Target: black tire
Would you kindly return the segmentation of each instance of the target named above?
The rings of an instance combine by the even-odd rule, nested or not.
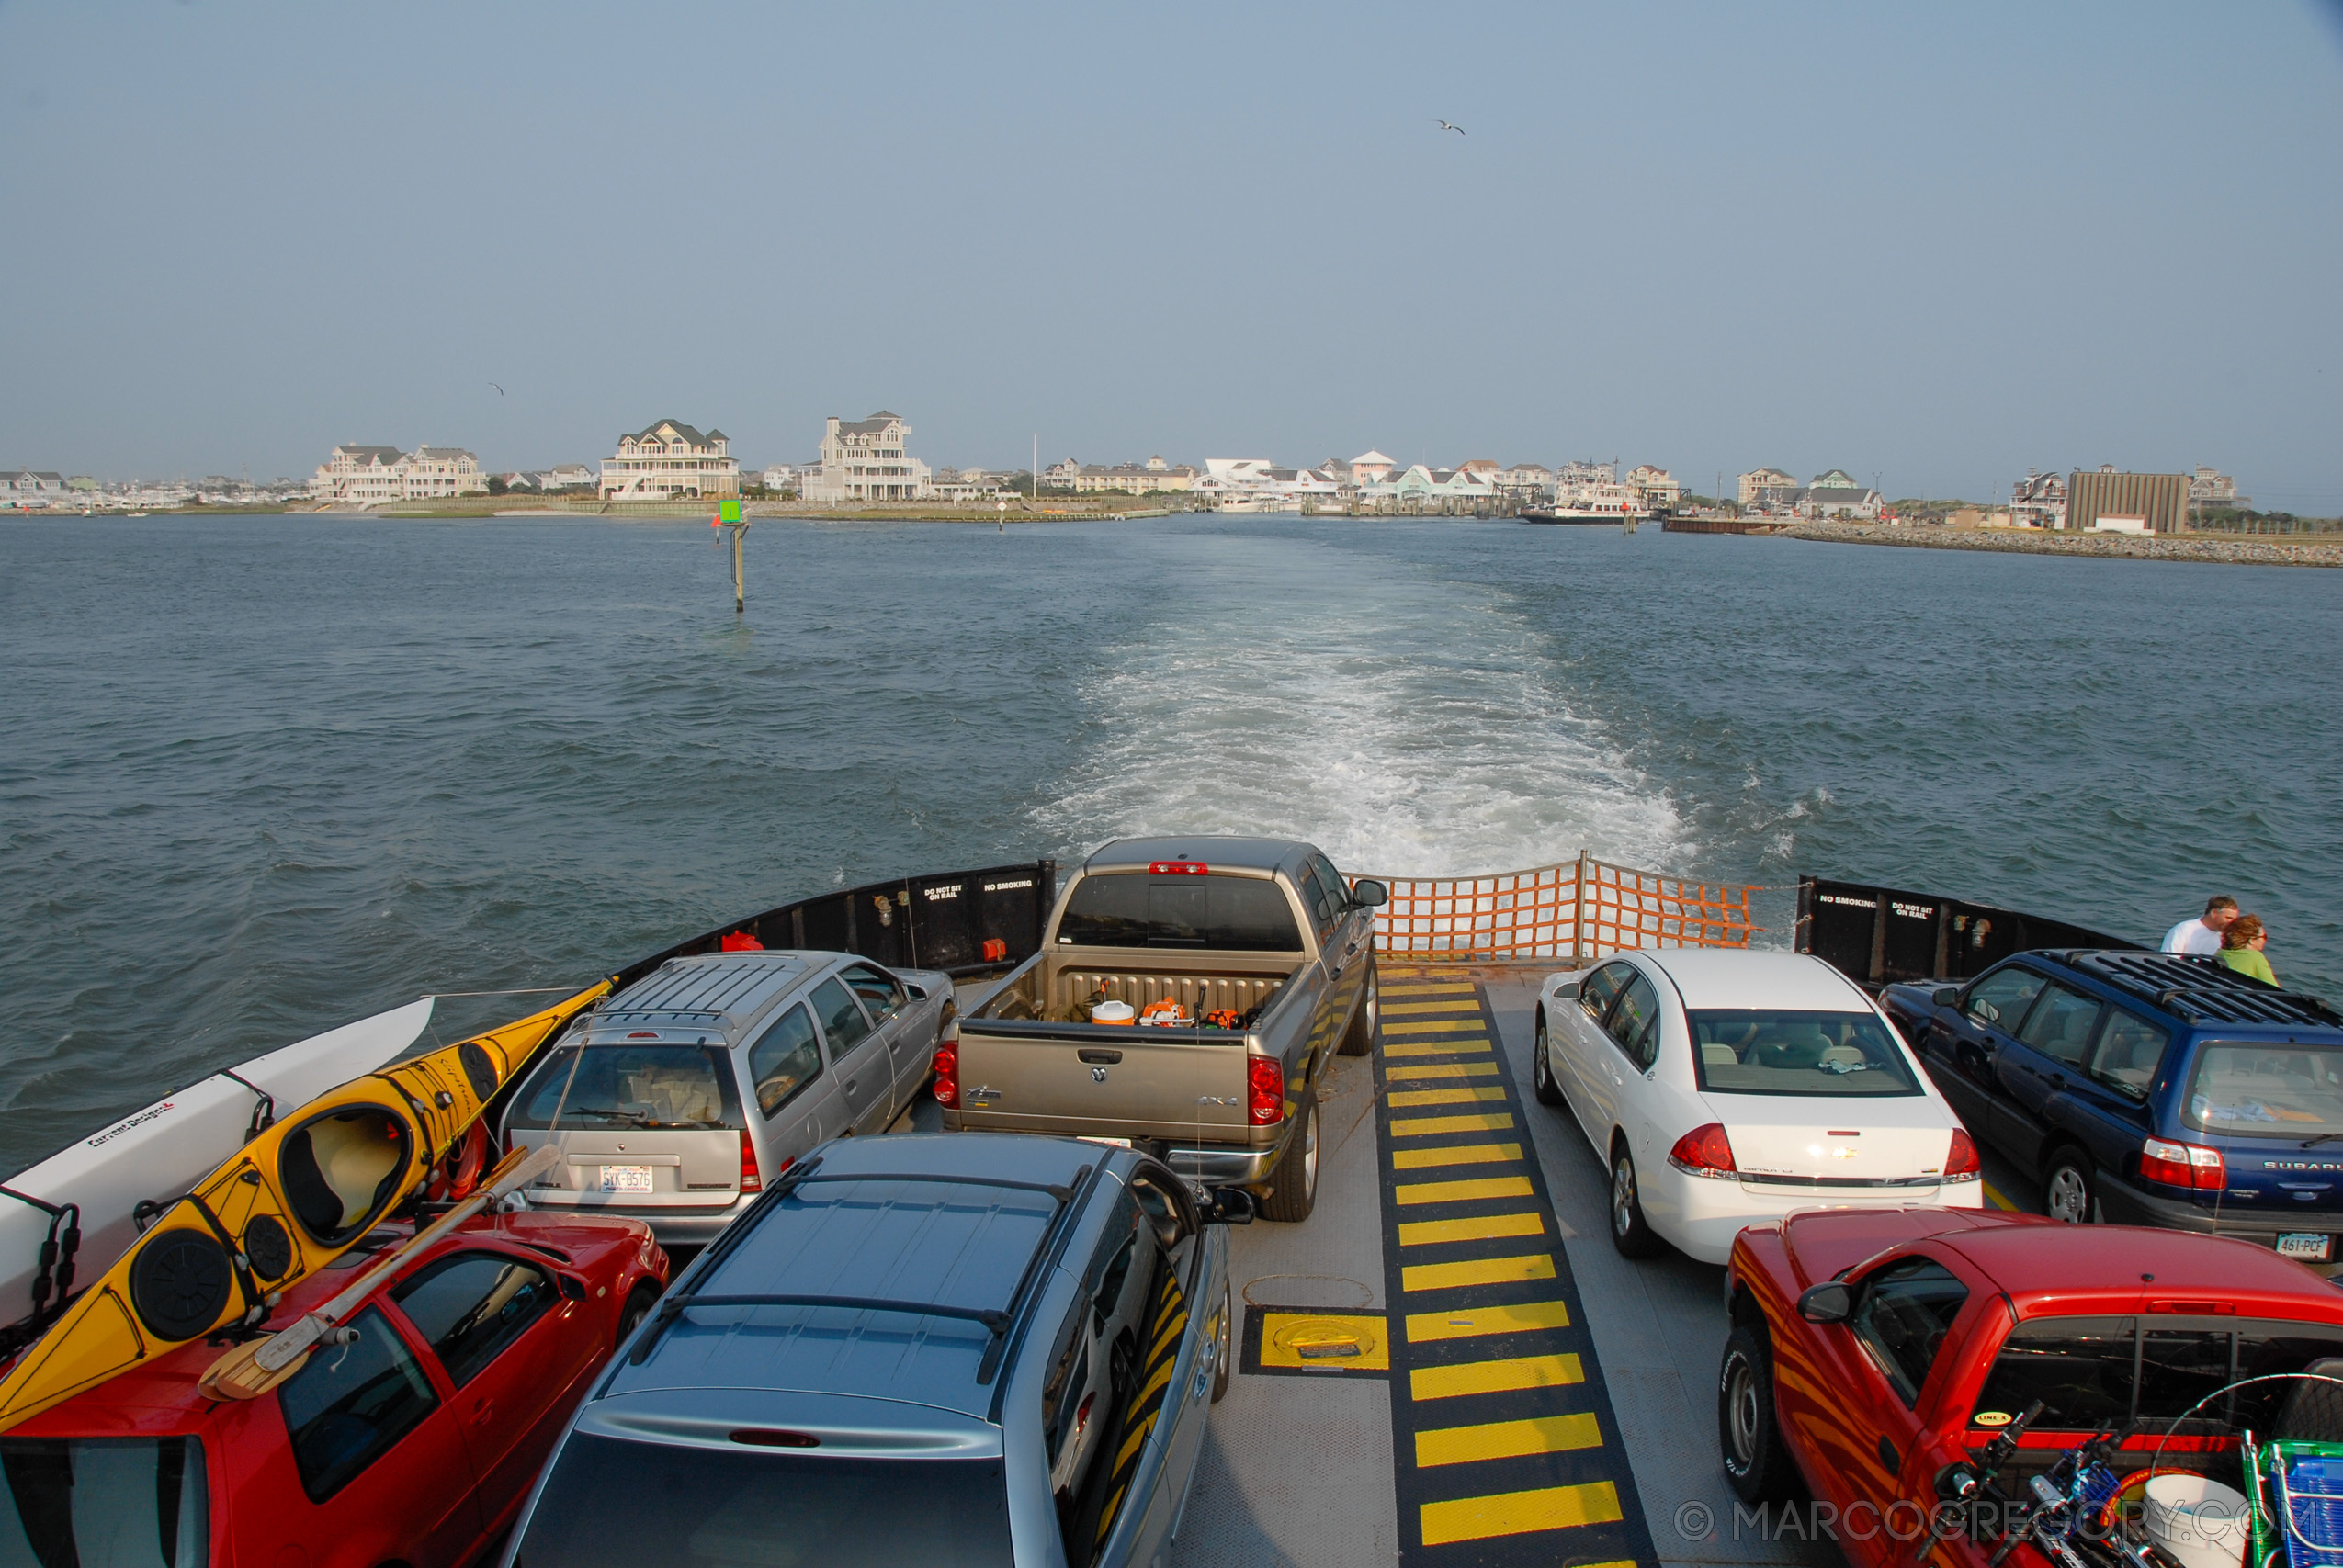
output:
[[[622,1348],[635,1330],[652,1311],[662,1292],[661,1286],[655,1280],[644,1280],[638,1282],[628,1293],[621,1309],[615,1344]]]
[[[1320,1152],[1319,1104],[1314,1086],[1305,1086],[1295,1112],[1296,1126],[1284,1155],[1272,1176],[1270,1190],[1261,1202],[1262,1217],[1280,1223],[1299,1223],[1307,1219],[1314,1209]]]
[[[2070,1224],[2089,1222],[2095,1217],[2098,1194],[2093,1161],[2086,1152],[2071,1145],[2054,1149],[2046,1164],[2043,1179],[2043,1213],[2049,1216]]]
[[[1721,1458],[1729,1484],[1742,1504],[1754,1506],[1783,1499],[1794,1491],[1795,1476],[1778,1431],[1770,1348],[1763,1337],[1746,1324],[1736,1326],[1727,1340],[1720,1371],[1717,1414]]]
[[[1613,1162],[1613,1189],[1610,1207],[1612,1237],[1618,1252],[1628,1258],[1645,1258],[1657,1255],[1664,1245],[1651,1229],[1642,1210],[1632,1155],[1624,1145],[1614,1151]]]
[[[1534,1052],[1534,1090],[1538,1102],[1550,1106],[1558,1106],[1564,1103],[1564,1096],[1552,1072],[1550,1062],[1548,1031],[1546,1018],[1542,1008],[1536,1015]]]
[[[1375,957],[1371,953],[1366,962],[1366,974],[1362,991],[1339,1047],[1339,1054],[1349,1056],[1362,1056],[1371,1054],[1376,1041],[1379,1018],[1378,975]]]
[[[1224,1280],[1223,1301],[1221,1304],[1220,1327],[1215,1342],[1217,1351],[1210,1398],[1212,1403],[1218,1404],[1228,1392],[1233,1377],[1234,1340],[1233,1292],[1230,1283]]]

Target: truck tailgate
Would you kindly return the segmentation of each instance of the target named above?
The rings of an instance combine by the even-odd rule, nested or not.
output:
[[[1248,1135],[1246,1035],[1234,1032],[971,1019],[962,1022],[958,1047],[962,1123],[969,1129],[1242,1143]]]

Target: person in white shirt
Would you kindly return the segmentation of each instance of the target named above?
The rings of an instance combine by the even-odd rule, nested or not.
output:
[[[2217,896],[2210,899],[2202,916],[2179,922],[2168,931],[2163,940],[2161,951],[2168,953],[2213,957],[2218,955],[2222,947],[2222,933],[2238,918],[2239,910],[2235,899],[2224,896]]]

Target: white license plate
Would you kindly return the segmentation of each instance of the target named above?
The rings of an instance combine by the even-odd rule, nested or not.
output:
[[[600,1190],[606,1192],[651,1193],[653,1190],[652,1167],[641,1165],[605,1165],[600,1168]]]
[[[2277,1236],[2276,1250],[2279,1255],[2308,1262],[2325,1262],[2330,1259],[2332,1238],[2327,1234],[2289,1233]]]

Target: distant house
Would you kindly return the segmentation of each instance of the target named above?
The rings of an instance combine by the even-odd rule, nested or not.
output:
[[[2055,473],[2043,473],[2030,469],[2027,476],[2014,484],[2009,516],[2013,526],[2041,529],[2058,529],[2066,526],[2067,487],[2065,476]]]
[[[2188,503],[2191,515],[2204,512],[2251,510],[2251,498],[2238,494],[2235,479],[2206,466],[2199,465],[2189,480]]]
[[[817,502],[874,501],[911,501],[929,498],[931,476],[930,466],[907,453],[911,429],[901,417],[883,409],[864,420],[849,422],[830,415],[821,448],[819,468],[802,474],[799,491],[802,499]]]
[[[702,431],[668,418],[640,432],[620,436],[616,454],[602,462],[600,491],[605,501],[658,501],[738,497],[740,491],[740,465],[729,453],[729,440],[720,430]]]
[[[1790,498],[1800,488],[1793,475],[1775,468],[1762,468],[1737,476],[1737,500],[1743,508],[1770,508],[1792,504]]]
[[[538,472],[534,476],[539,488],[547,492],[572,490],[591,490],[595,488],[597,476],[594,469],[583,464],[565,464]]]
[[[1800,494],[1795,507],[1801,515],[1818,520],[1854,518],[1868,521],[1877,520],[1882,502],[1876,491],[1858,482],[1844,471],[1835,468],[1818,476]]]
[[[1646,507],[1655,512],[1672,512],[1681,502],[1682,493],[1681,482],[1674,480],[1669,470],[1647,464],[1638,466],[1630,471],[1625,482]]]
[[[1169,464],[1159,455],[1143,464],[1077,465],[1070,461],[1047,471],[1045,478],[1051,483],[1065,486],[1080,493],[1114,492],[1142,494],[1158,491],[1185,491],[1194,488],[1198,473],[1192,466]]]
[[[507,493],[536,491],[542,488],[536,475],[521,471],[512,471],[500,477],[500,480]]]
[[[1556,483],[1554,472],[1543,465],[1532,462],[1517,464],[1498,473],[1494,481],[1510,498],[1524,502],[1551,501]]]
[[[345,445],[336,447],[327,461],[315,471],[308,490],[312,498],[334,504],[368,506],[399,501],[453,497],[488,492],[488,478],[473,454],[468,449],[424,446],[403,454],[395,446]],[[204,480],[205,491],[234,489],[232,482],[221,478]]]
[[[0,492],[13,499],[62,494],[67,490],[67,481],[59,472],[19,470],[0,470]]]
[[[1371,450],[1351,460],[1348,466],[1350,481],[1361,487],[1388,480],[1399,469],[1395,460],[1377,450]]]

